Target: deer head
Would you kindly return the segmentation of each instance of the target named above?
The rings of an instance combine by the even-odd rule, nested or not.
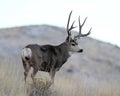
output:
[[[78,19],[79,25],[79,34],[78,35],[73,37],[71,32],[72,30],[73,29],[77,27],[75,26],[74,25],[75,21],[73,21],[72,25],[69,27],[70,20],[72,12],[73,11],[71,11],[68,18],[67,29],[68,37],[67,35],[66,41],[69,45],[70,46],[69,50],[72,52],[83,52],[83,49],[80,49],[80,47],[78,43],[78,39],[79,41],[80,37],[84,37],[89,35],[91,32],[92,27],[91,29],[90,27],[90,31],[89,29],[88,33],[84,34],[81,33],[83,25],[84,25],[87,19],[87,16],[81,25],[80,20],[80,15]]]

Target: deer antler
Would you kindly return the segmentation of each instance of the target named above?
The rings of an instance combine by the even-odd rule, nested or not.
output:
[[[89,33],[83,34],[81,33],[83,25],[84,25],[87,19],[87,16],[81,25],[80,20],[80,15],[78,20],[79,24],[79,35],[75,36],[75,38],[78,38],[88,36],[91,32],[92,26],[90,29],[88,32]]]
[[[70,20],[72,12],[73,11],[71,11],[68,18],[67,28],[68,36],[72,35],[71,34],[71,30],[75,28],[77,28],[73,26],[75,22],[76,21],[73,22],[70,28],[69,27]]]

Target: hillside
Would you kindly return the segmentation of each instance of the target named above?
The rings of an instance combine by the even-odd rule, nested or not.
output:
[[[114,45],[96,40],[90,37],[84,37],[86,38],[81,38],[79,42],[80,46],[84,49],[84,52],[80,54],[74,54],[68,61],[61,69],[56,75],[56,77],[65,76],[74,80],[78,81],[80,80],[89,85],[91,85],[101,83],[101,84],[109,82],[115,82],[115,83],[120,85],[120,58],[119,54],[120,52],[120,48]],[[54,27],[56,26],[43,25],[39,25],[41,26],[30,26],[18,27],[12,28],[0,29],[0,66],[1,66],[5,64],[11,66],[8,64],[14,64],[19,65],[19,70],[22,75],[23,75],[23,69],[21,60],[20,55],[22,48],[28,44],[34,43],[43,45],[44,44],[48,44],[57,45],[64,41],[67,35],[67,34],[64,28]]]

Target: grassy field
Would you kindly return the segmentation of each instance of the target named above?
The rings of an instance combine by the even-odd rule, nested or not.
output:
[[[32,83],[30,78],[29,76],[27,82],[25,85],[23,78],[23,71],[22,64],[15,64],[15,62],[8,60],[10,61],[6,61],[0,64],[0,96],[120,96],[120,86],[117,82],[113,81],[104,82],[100,81],[99,83],[93,83],[93,86],[90,86],[83,81],[85,80],[78,80],[80,81],[74,80],[64,75],[56,75],[55,80],[55,84],[50,87],[47,86],[47,85],[49,82],[49,77],[48,80],[46,79],[47,77],[44,76],[44,73],[42,77],[41,78],[38,73],[37,77],[36,82]],[[43,77],[45,77],[45,78],[41,79]]]

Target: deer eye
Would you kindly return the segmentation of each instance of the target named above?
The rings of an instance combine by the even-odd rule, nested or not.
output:
[[[75,46],[75,44],[72,44],[72,46]]]

